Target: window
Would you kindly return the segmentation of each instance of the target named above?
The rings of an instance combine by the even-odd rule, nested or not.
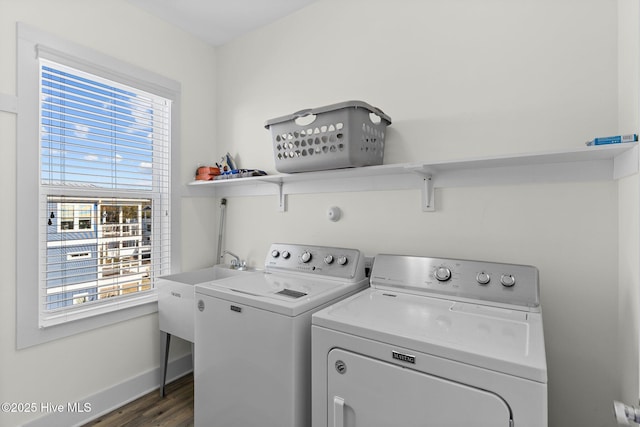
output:
[[[84,204],[62,203],[58,203],[58,216],[59,220],[57,230],[59,232],[67,231],[88,230],[92,229],[93,223],[92,206]],[[53,219],[57,217],[52,210],[49,214],[49,218],[48,225],[53,225]]]
[[[179,221],[178,203],[170,196],[177,162],[174,149],[180,85],[160,76],[18,24],[19,113],[18,118],[18,284],[18,348],[24,347],[156,311],[155,280],[177,266],[170,236],[171,226]],[[40,164],[37,175],[30,171],[33,164]]]
[[[45,59],[40,58],[40,193],[45,205],[42,210],[45,236],[40,262],[42,271],[40,325],[45,326],[69,320],[69,314],[84,304],[98,304],[152,290],[155,277],[163,273],[162,265],[169,265],[170,245],[167,216],[158,214],[169,199],[169,128],[171,109],[171,100]],[[150,233],[143,248],[142,219],[145,208],[149,211]],[[78,252],[79,248],[86,248],[95,255],[89,259],[66,258],[69,252]],[[123,196],[111,195],[114,190]],[[149,255],[143,259],[143,250]],[[154,217],[158,222],[154,230]],[[90,315],[86,309],[82,315]]]

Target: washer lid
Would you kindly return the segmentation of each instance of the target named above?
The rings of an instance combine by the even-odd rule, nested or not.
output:
[[[196,294],[206,295],[290,316],[295,316],[318,307],[337,298],[354,292],[368,286],[368,280],[363,280],[351,283],[338,280],[323,279],[298,275],[263,273],[232,277],[203,284],[196,285]]]
[[[548,382],[541,314],[535,313],[395,292],[370,288],[314,314],[312,318],[312,324],[420,352],[544,383]]]

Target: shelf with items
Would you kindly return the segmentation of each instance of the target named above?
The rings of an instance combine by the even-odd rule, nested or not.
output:
[[[638,143],[628,143],[589,147],[584,147],[568,150],[435,162],[393,164],[343,169],[207,181],[195,181],[188,184],[188,195],[213,195],[217,197],[278,195],[278,210],[286,211],[286,195],[293,194],[392,190],[401,189],[419,189],[422,197],[421,204],[423,211],[434,211],[434,188],[470,186],[511,185],[518,184],[615,180],[638,172]]]

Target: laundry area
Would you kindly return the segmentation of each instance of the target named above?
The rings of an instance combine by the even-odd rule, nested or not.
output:
[[[8,277],[0,288],[0,426],[82,426],[151,392],[171,400],[171,382],[193,374],[195,427],[274,427],[497,426],[514,427],[615,426],[640,419],[640,188],[638,135],[640,123],[640,5],[633,0],[547,1],[509,0],[305,0],[276,16],[286,1],[228,2],[226,23],[196,14],[187,23],[181,15],[198,1],[96,0],[0,0],[0,178],[7,207],[1,215],[9,230],[0,241],[0,265]],[[78,112],[83,101],[107,132]],[[146,155],[129,148],[150,142]],[[93,151],[98,140],[110,150]]]

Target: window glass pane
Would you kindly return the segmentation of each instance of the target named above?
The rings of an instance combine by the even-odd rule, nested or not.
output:
[[[153,190],[153,166],[159,159],[154,139],[168,137],[168,101],[140,92],[124,88],[120,85],[61,66],[42,60],[41,87],[41,162],[42,166],[41,177],[43,184],[52,185],[66,184],[81,185],[91,185],[99,188]]]
[[[153,263],[157,261],[151,255],[151,239],[153,203],[151,199],[106,199],[100,198],[49,196],[47,202],[49,210],[53,212],[58,210],[68,215],[75,213],[89,221],[89,227],[85,229],[80,228],[74,233],[61,233],[55,223],[57,219],[53,218],[48,228],[46,243],[47,262],[46,267],[46,311],[54,311],[67,307],[134,293],[151,289],[151,282]],[[90,217],[97,216],[99,212],[108,213],[92,229]]]
[[[65,204],[61,204],[60,213],[61,218],[60,223],[60,228],[63,230],[74,230],[74,209],[73,205]]]
[[[82,204],[77,206],[78,225],[78,229],[83,230],[88,230],[92,228],[92,216],[93,210],[91,205]]]

